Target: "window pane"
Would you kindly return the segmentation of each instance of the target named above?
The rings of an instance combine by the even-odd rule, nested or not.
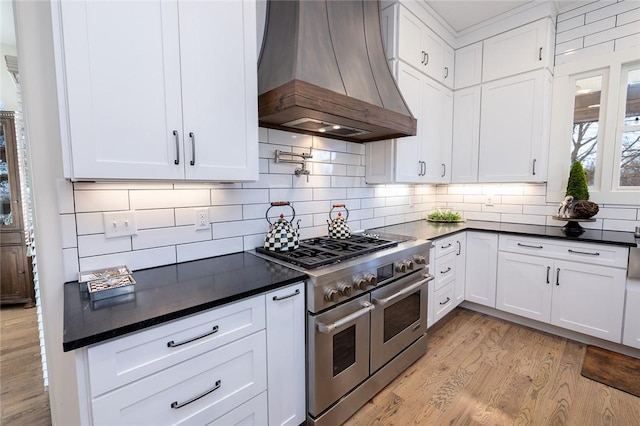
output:
[[[626,100],[625,114],[621,141],[620,174],[620,180],[619,184],[621,187],[636,186],[640,186],[640,129],[637,128],[640,126],[640,68],[629,69],[627,80]]]
[[[597,145],[599,126],[600,105],[602,84],[602,76],[597,76],[576,80],[574,111],[573,129],[572,136],[571,164],[575,161],[581,161],[587,175],[587,181],[589,186],[593,186],[597,161]]]

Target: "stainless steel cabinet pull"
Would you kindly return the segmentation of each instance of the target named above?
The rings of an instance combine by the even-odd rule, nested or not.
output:
[[[173,134],[175,138],[176,152],[176,159],[174,160],[174,164],[178,165],[180,162],[180,149],[179,144],[180,146],[179,138],[179,134],[177,130],[175,130],[174,129]]]
[[[447,299],[443,302],[438,303],[441,305],[445,305],[451,300],[448,296]]]
[[[461,253],[461,243],[458,239],[456,242],[458,246],[458,250],[457,255],[460,255]]]
[[[539,61],[542,61],[542,52],[543,48],[541,46],[539,49]]]
[[[362,303],[363,308],[331,324],[327,325],[317,321],[316,325],[319,332],[327,334],[332,332],[337,329],[349,323],[362,316],[367,314],[371,311],[376,307],[369,302],[366,301]]]
[[[425,54],[425,60],[424,65],[427,65],[429,62],[429,55],[426,51]]]
[[[273,299],[274,301],[278,301],[293,297],[300,294],[300,290],[296,288],[295,292],[286,296],[278,297],[280,296],[273,296]]]
[[[410,293],[424,284],[434,279],[434,277],[429,274],[426,278],[407,287],[403,289],[392,295],[382,299],[372,298],[372,302],[376,305],[383,306],[387,304],[393,300],[399,297]]]
[[[519,243],[517,243],[518,246],[523,247],[539,249],[543,249],[543,246],[535,245],[530,245]]]
[[[444,77],[445,79],[448,78],[449,72],[449,68],[447,67],[445,67],[445,73]]]
[[[178,343],[174,343],[174,340],[167,342],[167,346],[170,347],[175,347],[183,345],[194,341],[208,336],[216,333],[220,329],[217,325],[213,327],[212,331],[203,334],[187,340]]]
[[[442,274],[447,273],[451,271],[451,267],[449,267],[445,270],[440,272]]]
[[[178,409],[191,403],[213,392],[221,387],[221,380],[217,380],[213,388],[189,400],[182,403],[177,403],[179,402],[175,401],[171,404],[171,408],[176,409]]]
[[[556,277],[556,285],[558,286],[560,285],[559,280],[559,278],[560,268],[557,268]]]
[[[443,162],[442,165],[442,173],[441,177],[445,177],[446,173],[446,166]]]
[[[418,323],[412,327],[412,331],[414,331],[418,330],[421,326],[421,325],[422,324]]]
[[[536,164],[537,160],[535,159],[533,159],[532,174],[535,175],[536,175]]]
[[[593,252],[595,253],[579,251],[568,249],[568,252],[571,253],[576,254],[580,254],[594,256],[598,256],[601,254],[598,252]]]
[[[550,282],[550,271],[551,267],[549,266],[547,266],[546,283],[549,284]]]
[[[441,249],[445,249],[451,247],[452,245],[452,243],[450,243],[444,246],[441,246]]]
[[[195,165],[195,136],[193,132],[191,132],[190,131],[189,136],[191,140],[192,150],[192,158],[190,162],[190,165]]]

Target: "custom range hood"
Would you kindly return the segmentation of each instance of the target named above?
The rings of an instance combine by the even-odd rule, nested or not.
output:
[[[258,67],[259,119],[260,126],[356,142],[365,142],[416,135],[416,122],[400,93],[388,66],[382,42],[378,1],[342,0],[301,0],[271,0],[268,4],[265,35]]]

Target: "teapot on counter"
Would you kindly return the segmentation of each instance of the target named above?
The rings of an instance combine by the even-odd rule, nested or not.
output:
[[[332,208],[329,213],[329,218],[331,219],[331,214],[335,208],[343,208],[346,212],[346,218],[342,217],[342,213],[338,211],[337,217],[330,222],[327,219],[328,227],[328,237],[336,239],[347,239],[351,237],[350,229],[347,223],[349,212],[345,205],[346,204],[334,204]]]
[[[266,218],[270,226],[270,228],[264,239],[264,248],[271,251],[278,251],[282,252],[296,250],[299,246],[299,238],[298,231],[292,224],[295,217],[295,211],[289,201],[281,201],[279,202],[272,202],[266,213]],[[293,214],[290,222],[284,218],[284,214],[280,214],[279,219],[272,224],[268,215],[270,209],[277,206],[287,206],[291,207]],[[300,219],[298,222],[298,230],[299,226]]]

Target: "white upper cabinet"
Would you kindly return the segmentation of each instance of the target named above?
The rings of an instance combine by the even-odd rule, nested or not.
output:
[[[493,80],[541,68],[549,68],[553,66],[553,56],[554,30],[550,18],[545,18],[484,40],[482,77],[484,82]]]
[[[439,82],[452,89],[454,84],[454,66],[453,49],[446,44],[443,39],[430,29],[419,19],[408,10],[399,5],[397,52],[398,58],[414,67]],[[387,53],[391,52],[387,47]]]
[[[478,182],[478,176],[479,134],[480,126],[480,111],[481,89],[480,85],[454,91],[454,97],[453,122],[454,121],[452,143],[453,143],[451,165],[451,181],[457,183]]]
[[[551,77],[547,70],[539,70],[483,84],[482,89],[478,181],[483,182],[542,182],[546,180],[547,158],[549,131],[549,120],[551,85]]]
[[[256,180],[258,172],[258,152],[255,1],[245,0],[237,2],[159,1],[135,2],[99,2],[85,1],[61,2],[53,9],[54,27],[60,30],[56,45],[58,59],[60,103],[65,160],[65,176],[74,179],[179,179],[229,181]]]
[[[477,43],[455,50],[455,62],[457,65],[455,69],[455,88],[458,89],[464,88],[473,85],[480,84],[482,80],[482,59],[483,43],[478,41]]]

